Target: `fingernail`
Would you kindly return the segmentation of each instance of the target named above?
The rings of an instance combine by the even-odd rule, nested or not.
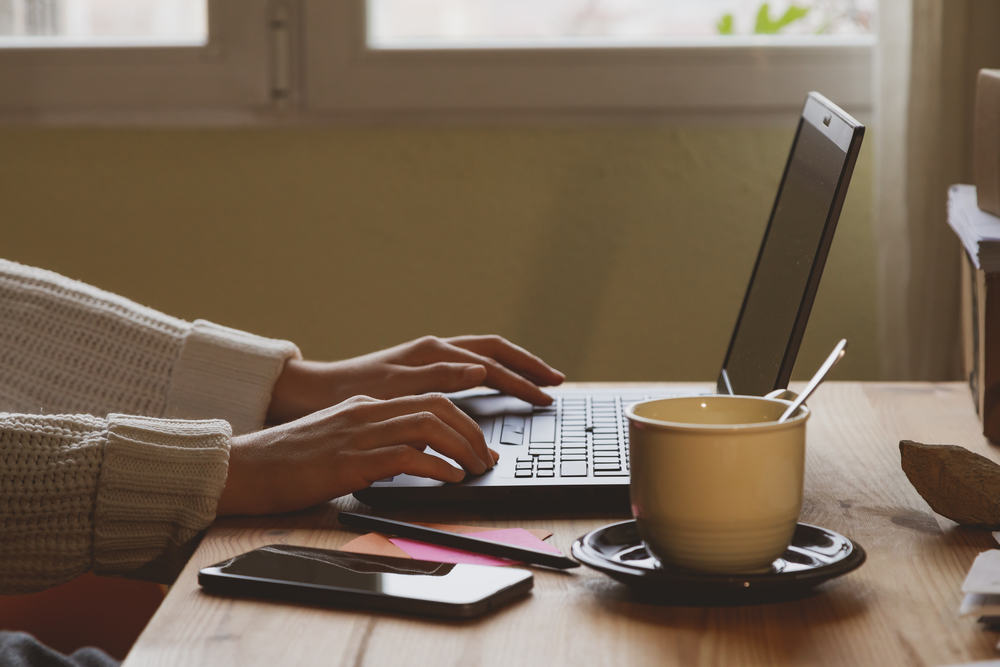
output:
[[[491,456],[493,460],[493,465],[495,465],[499,460],[500,456],[498,452],[490,448],[489,451]]]

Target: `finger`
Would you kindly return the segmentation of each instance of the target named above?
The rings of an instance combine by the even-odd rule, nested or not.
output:
[[[375,481],[401,474],[408,474],[435,479],[446,482],[459,482],[465,478],[466,472],[455,467],[439,457],[421,452],[407,445],[395,445],[357,453],[359,467],[369,485]]]
[[[360,417],[371,422],[382,421],[397,417],[424,412],[430,412],[460,435],[483,464],[491,468],[494,464],[494,458],[489,452],[483,433],[476,422],[442,394],[426,394],[417,396],[405,396],[358,407]],[[442,451],[464,465],[466,463],[457,457]],[[475,471],[474,467],[466,466],[470,470]]]
[[[444,339],[449,343],[457,346],[494,359],[523,376],[542,386],[557,385],[565,380],[565,375],[522,347],[517,345],[499,335],[487,335],[483,336],[461,336]]]
[[[397,396],[420,394],[431,392],[454,392],[479,386],[486,380],[487,369],[480,364],[449,362],[439,362],[416,366],[397,365],[393,369],[393,375],[390,383]]]
[[[468,440],[431,412],[422,411],[395,417],[369,425],[363,433],[359,444],[362,449],[372,450],[391,445],[425,442],[436,451],[455,460],[465,469],[475,474],[482,474],[494,463],[487,451],[481,456]]]
[[[413,442],[409,443],[404,443],[408,446],[413,448],[418,451],[424,452],[428,445],[426,442]],[[500,455],[497,451],[491,448],[487,448],[494,465],[499,461]]]
[[[521,375],[515,371],[511,370],[501,363],[489,357],[456,346],[452,348],[470,361],[474,361],[486,368],[486,375],[481,384],[497,389],[502,392],[536,405],[548,405],[552,403],[552,397],[543,391],[536,382]]]
[[[421,346],[418,354],[413,354],[407,359],[407,363],[417,364],[428,364],[443,361],[462,362],[481,365],[488,370],[483,384],[498,389],[503,392],[537,405],[549,405],[553,399],[540,389],[536,383],[511,370],[498,361],[490,357],[440,339],[430,337],[421,340]]]

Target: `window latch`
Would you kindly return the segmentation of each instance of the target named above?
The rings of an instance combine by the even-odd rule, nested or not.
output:
[[[290,2],[276,0],[269,3],[268,22],[270,41],[270,86],[269,95],[274,105],[279,108],[285,108],[291,103],[294,91],[293,80],[293,22],[296,14]]]

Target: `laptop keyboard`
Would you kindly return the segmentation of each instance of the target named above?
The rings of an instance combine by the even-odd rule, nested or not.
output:
[[[530,414],[510,414],[480,422],[488,441],[492,441],[490,429],[501,429],[498,438],[501,457],[515,455],[514,477],[521,478],[629,477],[628,423],[623,411],[629,404],[645,399],[646,395],[588,394],[561,394],[552,406],[535,408]]]

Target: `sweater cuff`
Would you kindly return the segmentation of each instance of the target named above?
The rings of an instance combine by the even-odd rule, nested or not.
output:
[[[178,362],[175,367],[167,399],[167,416],[188,419],[221,418],[228,420],[236,435],[260,429],[264,423],[273,388],[288,358],[302,358],[298,348],[288,341],[265,338],[198,319],[187,334]]]
[[[109,414],[107,441],[98,487],[94,519],[94,567],[97,572],[119,573],[134,570],[177,549],[194,538],[214,520],[218,501],[227,478],[231,430],[229,424],[221,420],[185,421]]]

